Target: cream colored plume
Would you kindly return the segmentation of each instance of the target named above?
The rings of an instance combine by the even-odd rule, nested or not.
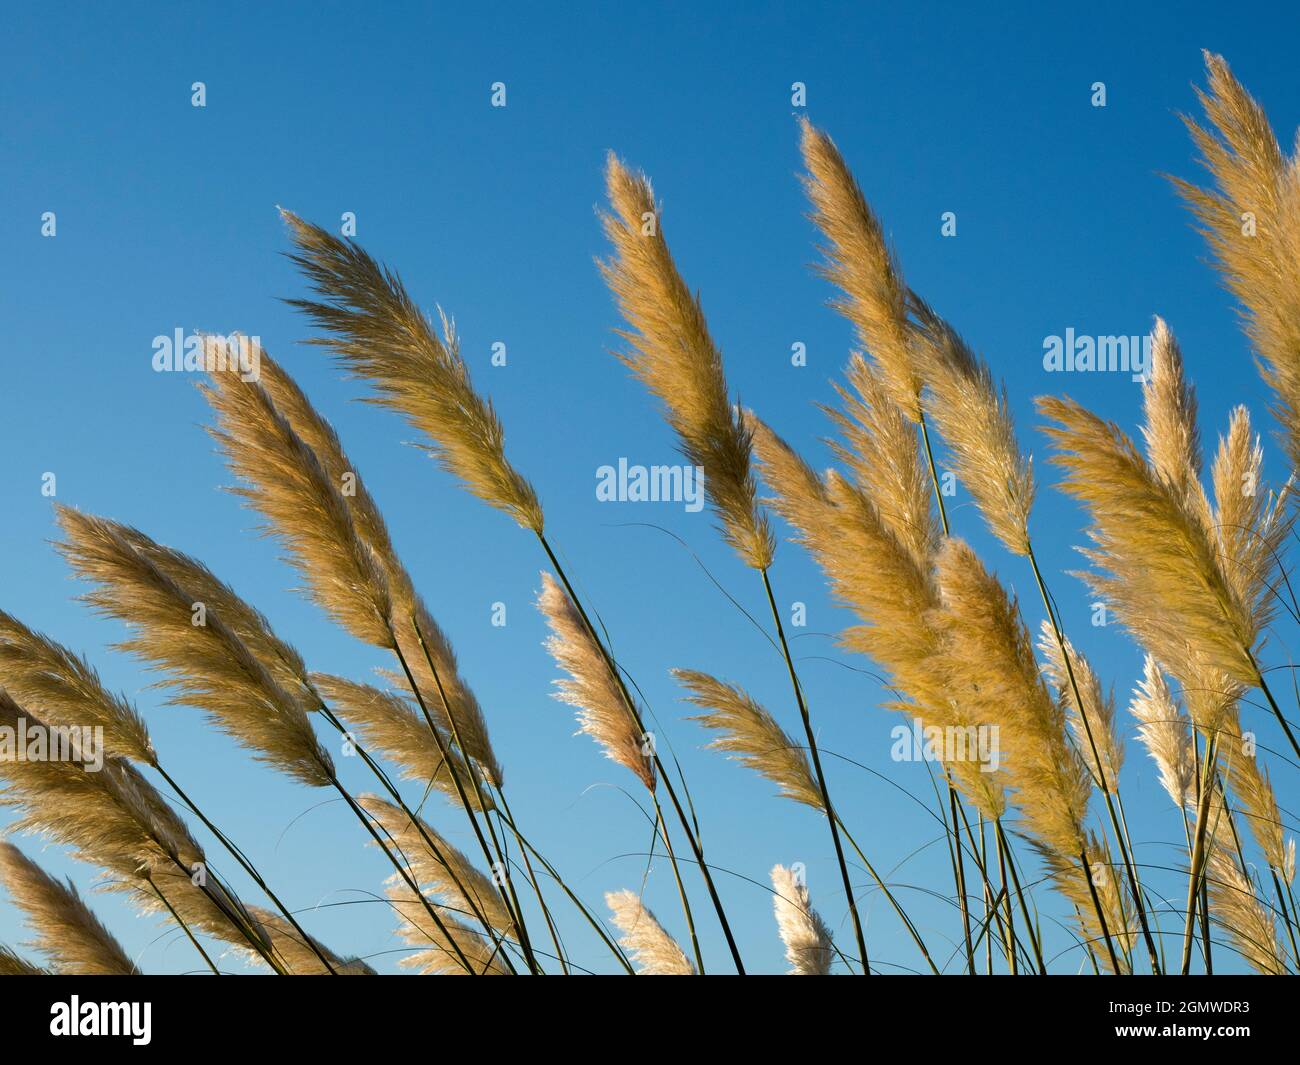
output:
[[[103,869],[110,879],[109,889],[127,893],[135,905],[148,912],[167,912],[157,893],[161,891],[190,927],[245,947],[249,944],[240,928],[242,904],[212,879],[204,891],[191,880],[194,869],[207,866],[204,852],[166,801],[128,762],[108,758],[99,772],[87,772],[76,762],[60,760],[0,760],[0,777],[5,783],[0,803],[18,814],[8,830],[38,834],[72,848],[72,856]],[[28,727],[44,725],[0,689],[0,727],[17,728],[20,717],[28,719]]]
[[[1250,655],[1260,635],[1259,618],[1240,589],[1224,575],[1220,545],[1211,539],[1200,519],[1140,455],[1130,439],[1116,425],[1105,422],[1071,400],[1048,397],[1039,400],[1039,409],[1058,424],[1046,430],[1059,451],[1054,461],[1067,472],[1063,489],[1086,506],[1093,521],[1088,532],[1095,546],[1087,554],[1100,572],[1087,574],[1088,583],[1153,655],[1191,690],[1213,687],[1197,681],[1220,673],[1239,684],[1253,686],[1260,678]],[[1217,723],[1193,707],[1198,727],[1213,729]],[[1213,717],[1227,709],[1219,702]]]
[[[1129,710],[1139,724],[1138,736],[1158,768],[1162,786],[1178,808],[1185,809],[1195,806],[1197,767],[1191,739],[1190,723],[1154,658],[1148,654],[1145,658],[1143,679],[1134,692]]]
[[[721,520],[725,537],[747,565],[764,570],[772,561],[775,540],[758,504],[751,466],[751,438],[740,414],[730,401],[721,356],[710,335],[699,299],[692,294],[679,273],[663,234],[661,210],[646,176],[632,173],[611,153],[606,166],[606,188],[612,212],[602,216],[605,231],[615,255],[600,268],[630,328],[624,336],[634,348],[622,360],[658,398],[688,460],[704,470],[704,489]]]
[[[647,746],[650,741],[629,708],[602,652],[567,593],[549,573],[543,573],[538,605],[553,632],[545,645],[557,664],[570,676],[556,682],[558,699],[578,708],[579,731],[592,737],[611,759],[633,772],[652,792],[656,783],[652,752]]]
[[[926,384],[925,413],[940,431],[949,449],[949,460],[960,484],[970,492],[990,529],[1012,553],[1024,556],[1030,554],[1028,519],[1036,493],[1031,460],[1020,451],[1005,389],[998,388],[987,365],[975,355],[952,327],[914,296],[913,303],[923,341],[917,344],[917,361]]]
[[[543,529],[543,512],[531,485],[511,466],[504,454],[504,432],[490,402],[475,392],[452,326],[443,316],[440,339],[395,274],[376,262],[354,241],[344,241],[288,212],[282,212],[299,252],[291,257],[315,289],[321,301],[290,300],[328,335],[314,342],[331,347],[353,374],[370,382],[378,393],[373,402],[398,412],[428,437],[431,454],[475,495],[512,516],[520,525],[540,533]]]
[[[641,975],[696,975],[695,967],[687,958],[680,947],[664,929],[635,893],[629,890],[606,893],[605,900],[613,915],[613,922],[622,934],[619,940]]]
[[[386,839],[403,855],[412,877],[426,893],[431,893],[439,898],[443,907],[460,919],[476,920],[485,924],[501,937],[513,934],[513,921],[495,884],[472,864],[468,858],[422,820],[418,826],[399,808],[372,795],[362,795],[358,801],[382,829]]]
[[[1120,770],[1123,763],[1123,744],[1117,728],[1113,693],[1103,690],[1100,680],[1084,656],[1077,651],[1068,639],[1064,637],[1064,653],[1050,622],[1044,618],[1040,629],[1039,650],[1044,662],[1044,671],[1057,691],[1059,700],[1066,712],[1077,747],[1095,781],[1111,792],[1117,791]],[[1075,698],[1074,690],[1077,685],[1079,699]]]
[[[393,908],[400,920],[399,935],[417,951],[404,957],[398,964],[428,975],[470,975],[461,960],[462,956],[477,976],[511,975],[501,956],[500,949],[481,933],[476,933],[456,919],[452,910],[439,906],[434,907],[444,927],[440,928],[431,918],[424,904],[397,874],[387,880],[387,893]]]
[[[874,658],[887,672],[896,699],[885,705],[919,719],[925,727],[977,728],[984,723],[948,691],[934,659],[943,653],[941,638],[931,618],[939,602],[930,559],[918,558],[916,538],[908,539],[863,490],[833,472],[821,479],[788,444],[751,413],[756,452],[764,478],[775,493],[770,505],[791,524],[827,576],[836,600],[853,611],[864,622],[843,632],[841,645]],[[964,794],[990,819],[1000,816],[1005,806],[1004,773],[988,771],[974,759],[959,759],[946,763]]]
[[[275,912],[251,905],[247,910],[270,940],[275,954],[284,964],[291,975],[328,975],[329,971],[322,962],[320,955],[324,956],[338,975],[377,975],[371,966],[358,958],[340,958],[317,940],[312,939],[313,946],[307,943],[288,921]]]
[[[917,428],[892,400],[881,371],[858,354],[853,354],[845,374],[852,390],[835,386],[844,410],[822,407],[843,436],[843,442],[832,442],[833,450],[850,469],[859,489],[875,502],[881,518],[922,568],[928,568],[939,543],[940,525],[935,511],[933,483],[917,441]]]
[[[451,802],[461,805],[460,795],[452,776],[453,772],[460,777],[468,803],[478,810],[477,796],[480,789],[489,808],[493,805],[487,790],[470,787],[469,767],[444,733],[444,744],[448,757],[444,757],[421,712],[413,706],[408,697],[328,674],[312,673],[310,679],[334,712],[361,739],[364,750],[383,754],[398,766],[403,778],[434,786]]]
[[[811,907],[806,884],[790,869],[778,864],[771,871],[774,894],[774,910],[780,936],[785,947],[786,957],[792,967],[789,975],[828,975],[833,959],[833,947],[830,932],[820,917]]]

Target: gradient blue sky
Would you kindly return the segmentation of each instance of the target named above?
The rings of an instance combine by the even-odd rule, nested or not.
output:
[[[264,770],[187,708],[164,708],[136,663],[108,649],[122,629],[88,614],[49,542],[55,531],[41,475],[56,472],[58,501],[136,524],[155,538],[198,555],[259,606],[316,667],[363,677],[384,659],[333,627],[294,590],[295,577],[222,486],[230,481],[201,426],[210,418],[190,375],[153,373],[151,339],[179,328],[257,333],[335,424],[487,711],[521,823],[586,897],[640,882],[649,835],[628,776],[600,756],[548,691],[555,674],[532,603],[543,561],[531,537],[460,490],[415,448],[398,417],[354,402],[364,391],[303,341],[309,326],[279,301],[305,292],[289,263],[277,203],[331,228],[355,211],[360,241],[400,272],[419,301],[455,314],[475,379],[500,409],[510,454],[541,492],[551,530],[686,767],[701,816],[743,950],[754,970],[782,967],[765,878],[773,862],[806,862],[814,900],[849,942],[825,825],[704,745],[666,670],[697,666],[744,685],[794,728],[782,660],[674,540],[635,523],[659,523],[682,537],[729,592],[761,618],[762,588],[715,536],[712,519],[671,504],[598,504],[594,470],[607,462],[672,463],[675,443],[648,398],[612,355],[618,318],[592,260],[606,251],[596,219],[607,149],[649,172],[665,205],[665,231],[688,281],[700,290],[736,394],[823,465],[824,403],[852,345],[849,326],[827,307],[799,184],[793,81],[807,83],[807,114],[836,138],[894,239],[909,281],[955,323],[1002,377],[1044,482],[1032,525],[1069,631],[1125,702],[1141,661],[1119,628],[1092,629],[1083,586],[1062,572],[1077,565],[1080,514],[1055,491],[1030,400],[1062,390],[1131,428],[1140,392],[1125,374],[1046,375],[1041,363],[1045,335],[1141,334],[1159,312],[1177,332],[1202,398],[1203,431],[1212,441],[1235,403],[1248,403],[1265,426],[1265,397],[1231,306],[1163,173],[1195,173],[1177,111],[1194,109],[1203,47],[1224,53],[1289,144],[1300,117],[1288,49],[1300,21],[1285,5],[1089,4],[1050,13],[1042,5],[722,4],[565,5],[562,15],[504,2],[466,11],[435,4],[8,4],[0,41],[0,307],[5,337],[0,395],[1,606],[93,658],[110,684],[140,701],[167,764],[295,907],[324,906],[304,921],[337,951],[368,954],[386,970],[401,956],[378,892],[386,869],[345,809]],[[870,768],[831,759],[836,801],[877,866],[892,873],[940,957],[955,946],[956,910],[926,894],[949,880],[936,822],[907,793],[932,802],[925,767],[893,764],[881,690],[829,637],[848,622],[799,548],[786,544],[772,573],[780,600],[810,606],[795,645],[823,745]],[[1176,820],[1145,756],[1133,747],[1124,777],[1132,829],[1153,887],[1181,901]],[[192,949],[108,897],[95,904],[150,972],[194,969]],[[1023,597],[1031,627],[1040,616],[1025,566],[991,544],[968,500],[959,496],[953,519]],[[917,955],[873,893],[867,906],[873,961],[915,967]],[[683,932],[667,865],[655,861],[647,897],[672,931]],[[703,892],[696,903],[709,961],[728,967]],[[1058,902],[1041,894],[1052,952],[1068,950]],[[87,887],[93,877],[51,848],[42,859]],[[0,942],[22,938],[12,906],[0,905]],[[599,960],[580,927],[567,921],[577,959]],[[1282,806],[1295,808],[1294,775],[1276,774]],[[1245,710],[1269,746],[1279,737],[1260,710]],[[469,834],[443,810],[435,820],[464,847]],[[1270,659],[1282,663],[1295,632],[1280,629]],[[508,107],[488,106],[494,81],[507,83]],[[508,367],[489,366],[493,342],[507,344]],[[944,211],[957,213],[958,236],[940,237]],[[207,107],[190,106],[192,82],[206,82]],[[1089,105],[1093,82],[1107,84],[1107,107]],[[808,366],[790,366],[792,343],[807,344]],[[57,212],[57,238],[39,233],[45,211]],[[489,624],[496,601],[507,604],[507,626]]]

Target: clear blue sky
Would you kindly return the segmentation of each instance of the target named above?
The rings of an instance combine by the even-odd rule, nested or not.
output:
[[[0,403],[0,606],[92,657],[110,683],[140,701],[165,760],[294,906],[343,903],[305,918],[330,946],[394,966],[392,921],[375,901],[386,869],[344,809],[262,769],[188,710],[162,707],[137,664],[108,649],[122,631],[71,601],[79,590],[48,543],[55,530],[41,475],[56,473],[58,501],[135,524],[158,539],[198,555],[257,604],[315,666],[362,678],[383,659],[337,630],[292,589],[296,579],[222,486],[230,481],[201,426],[210,419],[190,375],[153,373],[151,339],[179,328],[257,333],[337,427],[486,709],[522,823],[586,896],[639,883],[649,830],[623,789],[635,783],[595,751],[548,689],[555,675],[532,602],[542,561],[531,538],[463,492],[407,442],[413,433],[394,416],[354,402],[364,390],[303,341],[309,326],[278,301],[305,291],[289,264],[277,204],[331,228],[353,211],[363,245],[401,272],[419,301],[455,314],[475,379],[499,407],[511,455],[540,491],[552,530],[685,764],[717,865],[745,955],[759,971],[782,966],[765,880],[772,863],[806,862],[815,899],[849,942],[825,825],[704,745],[666,670],[699,667],[744,685],[794,727],[782,662],[673,539],[630,523],[658,522],[683,537],[722,584],[757,616],[763,589],[716,538],[709,515],[667,505],[597,503],[594,470],[607,462],[672,463],[675,444],[649,400],[612,356],[618,318],[595,268],[603,154],[611,148],[650,174],[665,205],[665,230],[689,283],[699,289],[738,396],[824,465],[821,414],[852,343],[849,326],[826,307],[800,187],[792,82],[807,83],[807,114],[837,139],[894,240],[909,280],[961,329],[1007,383],[1025,445],[1038,453],[1044,484],[1033,525],[1069,630],[1126,703],[1140,657],[1118,628],[1092,629],[1083,586],[1061,572],[1076,566],[1080,515],[1055,492],[1030,400],[1063,390],[1131,428],[1140,393],[1125,375],[1045,375],[1042,338],[1054,334],[1143,334],[1157,312],[1176,330],[1201,393],[1204,434],[1213,441],[1233,404],[1246,402],[1266,425],[1265,398],[1231,307],[1162,172],[1195,172],[1177,111],[1194,109],[1203,47],[1224,53],[1289,144],[1300,117],[1290,53],[1300,21],[1285,5],[1011,4],[996,12],[958,4],[565,5],[563,15],[505,2],[465,10],[437,4],[7,4],[0,44],[0,314],[5,325]],[[834,762],[832,790],[868,854],[902,884],[941,888],[948,873],[934,822],[904,791],[930,799],[924,767],[892,764],[880,689],[827,637],[847,623],[801,550],[786,544],[773,571],[779,598],[810,605],[796,645],[823,745],[871,768]],[[1182,833],[1145,756],[1133,747],[1123,781],[1141,861],[1172,867]],[[195,967],[189,947],[104,896],[95,903],[150,972]],[[990,544],[972,507],[959,505],[954,519],[1039,617],[1024,566]],[[874,961],[914,967],[916,953],[873,895],[868,930]],[[951,906],[904,887],[901,894],[937,947],[959,927]],[[655,862],[648,899],[673,932],[683,932],[667,866]],[[714,968],[727,968],[702,891],[696,907]],[[48,866],[89,886],[88,870],[49,850]],[[0,906],[0,942],[22,938],[11,907]],[[1282,806],[1295,808],[1294,774],[1276,773]],[[1178,874],[1152,872],[1156,888],[1181,899]],[[465,846],[469,836],[446,812],[437,823]],[[506,83],[508,107],[489,107],[490,85]],[[1277,664],[1296,633],[1282,629],[1271,651]],[[940,237],[940,215],[957,213],[957,237]],[[790,366],[792,343],[807,344],[808,366]],[[507,344],[508,366],[489,366],[495,341]],[[57,213],[57,237],[41,237],[41,216]],[[190,106],[194,81],[206,83],[207,107]],[[578,926],[570,925],[579,957],[593,957]],[[489,624],[496,601],[508,606],[504,629]],[[1106,83],[1107,107],[1089,104],[1096,81]],[[1269,745],[1276,730],[1248,707]]]

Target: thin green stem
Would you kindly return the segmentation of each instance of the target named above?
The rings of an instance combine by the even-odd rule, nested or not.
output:
[[[701,845],[658,754],[652,745],[651,756],[656,770],[691,847],[738,973],[744,975],[745,969],[728,920]],[[544,534],[538,530],[536,535],[590,636],[598,648],[629,712],[644,735],[646,731],[640,713],[609,650],[593,625],[565,570]]]
[[[1092,755],[1092,762],[1100,779],[1097,782],[1106,806],[1134,901],[1153,973],[1159,975],[1161,971],[1158,955],[1149,926],[1139,878],[1121,827],[1111,789],[1118,795],[1118,781],[1107,781],[1104,767],[1087,709],[1077,683],[1070,652],[1031,544],[1026,537],[1027,556],[1065,667],[1069,683]]]
[[[864,973],[870,976],[870,970],[866,944],[838,829],[838,819],[831,801],[810,717],[794,665],[775,598],[767,568],[762,568],[760,572],[803,725],[824,810],[830,830]]]
[[[325,702],[313,688],[313,693],[319,701],[319,710],[341,735],[348,739],[351,746],[417,831],[435,859],[452,880],[460,895],[473,910],[474,915],[494,944],[495,951],[499,953],[507,967],[514,971],[514,967],[506,950],[504,942],[488,919],[476,895],[460,880],[453,863],[446,858],[438,844],[428,833],[419,817],[410,809],[387,774],[356,740]],[[452,946],[459,960],[468,971],[474,972],[473,967],[435,910],[433,917],[436,927]]]
[[[1210,780],[1211,768],[1215,763],[1215,754],[1217,747],[1217,734],[1207,737],[1203,766],[1200,776],[1200,789],[1190,865],[1182,955],[1180,970],[1183,976],[1190,972],[1191,950],[1201,878],[1205,859],[1205,842],[1211,791]]]
[[[304,944],[312,950],[330,975],[339,975],[314,939],[307,934],[291,912],[279,899],[252,864],[243,854],[209,819],[159,763],[153,762],[153,767],[163,778],[181,800],[200,820],[264,892],[301,938]]]
[[[178,925],[214,974],[218,976],[222,975],[220,971],[187,924],[175,909],[155,882],[147,876],[144,878]]]
[[[1016,865],[1014,856],[1000,820],[994,822],[995,830],[999,837],[1001,846],[1005,851],[1012,882],[1020,907],[1040,976],[1046,974],[1046,967],[1035,925],[1029,913]]]
[[[497,856],[494,860],[449,750],[426,704],[417,682],[394,633],[393,648],[405,675],[409,687],[414,695],[455,786],[461,805],[471,825],[488,867],[503,870],[502,875],[509,886],[512,882],[497,844]],[[527,963],[534,974],[540,974],[540,967],[533,954],[520,916],[515,910],[512,900],[513,888],[503,892],[499,883],[494,879],[503,903],[510,917]],[[480,809],[487,820],[487,808],[478,779],[478,775],[469,759],[469,755],[465,754],[466,764]],[[448,719],[455,728],[454,718],[440,676],[430,659],[430,667]],[[416,622],[416,635],[423,647],[424,641]],[[465,749],[457,739],[457,745],[464,755]]]
[[[665,820],[657,797],[650,793],[655,809],[655,825],[667,850],[676,883],[683,912],[687,923],[689,936],[699,975],[706,975],[704,964],[693,916],[689,901],[675,856]]]
[[[835,816],[841,832],[860,860],[904,924],[934,975],[940,975],[940,971],[935,964],[924,942],[914,924],[852,836],[837,814]]]
[[[510,814],[503,786],[496,787],[496,795],[499,800],[498,814],[510,829],[519,845],[528,878],[543,914],[551,938],[556,950],[557,958],[565,975],[571,975],[566,956],[552,915],[533,868],[528,848],[516,829],[513,818]]]

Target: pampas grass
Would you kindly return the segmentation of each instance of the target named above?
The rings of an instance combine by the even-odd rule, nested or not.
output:
[[[686,460],[699,468],[725,543],[761,581],[776,650],[790,682],[788,705],[699,669],[674,669],[701,744],[731,756],[828,822],[844,895],[813,899],[799,869],[768,861],[777,936],[766,935],[796,976],[892,966],[890,924],[896,919],[931,972],[1003,968],[1012,975],[1087,964],[1118,975],[1148,970],[1189,972],[1197,943],[1207,973],[1229,953],[1258,974],[1294,973],[1300,965],[1294,838],[1274,785],[1280,766],[1244,715],[1257,688],[1298,756],[1300,747],[1270,679],[1280,620],[1300,620],[1284,555],[1295,526],[1292,475],[1266,485],[1264,445],[1246,409],[1234,408],[1210,452],[1202,444],[1195,391],[1172,329],[1155,318],[1139,433],[1130,434],[1065,396],[1040,399],[1063,488],[1088,514],[1085,590],[1112,610],[1145,656],[1126,716],[1117,715],[1112,682],[1067,634],[1035,552],[1029,522],[1039,485],[1004,387],[970,342],[908,285],[884,227],[829,135],[800,121],[804,182],[835,306],[851,323],[862,351],[850,353],[827,414],[833,469],[816,469],[758,413],[740,408],[702,305],[675,264],[651,181],[609,154],[602,228],[612,250],[599,267],[623,319],[621,359],[661,408]],[[283,366],[245,336],[259,372],[241,373],[223,361],[225,339],[205,338],[203,392],[216,417],[210,430],[238,484],[232,492],[259,514],[315,604],[348,635],[397,659],[378,684],[318,670],[254,606],[197,560],[130,525],[56,505],[61,553],[88,589],[82,600],[130,629],[120,648],[145,661],[170,702],[199,708],[205,723],[296,786],[334,789],[394,873],[368,892],[392,917],[408,969],[426,975],[590,972],[551,907],[557,889],[624,972],[703,976],[711,944],[696,925],[694,899],[702,884],[737,973],[748,971],[726,904],[762,884],[743,855],[724,880],[703,851],[704,820],[666,736],[675,731],[618,660],[550,538],[537,491],[506,455],[504,429],[489,399],[475,388],[449,317],[431,323],[396,274],[356,244],[285,212],[296,263],[316,298],[291,300],[376,403],[405,416],[430,454],[472,494],[535,535],[547,562],[538,597],[561,700],[577,709],[578,730],[645,788],[631,796],[654,827],[641,890],[605,893],[612,921],[600,919],[512,815],[488,720],[445,632],[400,557],[381,509],[334,430]],[[246,856],[181,789],[131,701],[108,690],[89,660],[0,610],[0,729],[101,729],[103,766],[83,760],[0,758],[0,800],[14,815],[9,831],[40,836],[98,871],[105,889],[179,930],[213,974],[231,956],[285,975],[373,975],[371,962],[334,951],[305,930]],[[943,834],[897,842],[908,858],[942,841],[953,869],[951,889],[905,884],[939,903],[919,926],[899,902],[901,862],[881,876],[848,830],[861,811],[832,803],[819,745],[838,743],[848,708],[829,704],[815,729],[771,579],[779,532],[807,551],[851,620],[838,641],[882,673],[883,703],[935,744],[934,805],[914,795]],[[1213,186],[1179,182],[1245,315],[1293,464],[1300,461],[1300,164],[1280,149],[1263,113],[1218,57],[1207,56],[1206,125],[1187,121]],[[72,885],[52,878],[14,846],[0,843],[0,876],[33,931],[34,960],[0,946],[0,974],[133,974],[137,965]],[[1121,776],[1157,778],[1174,807],[1164,813],[1187,872],[1186,904],[1163,903],[1169,871],[1142,864],[1161,890],[1143,887],[1121,795]],[[1027,562],[1045,614],[1037,641],[1010,583],[957,532],[975,513],[1017,565]],[[174,794],[274,905],[245,904],[166,797]],[[681,944],[642,901],[664,852],[681,907]],[[383,790],[354,796],[316,730],[328,724]],[[873,922],[871,960],[842,839],[890,908]],[[935,451],[976,506],[948,513]],[[1149,758],[1125,765],[1125,725],[1130,719]],[[830,933],[851,918],[858,956],[844,955]],[[441,817],[463,818],[476,843],[464,851]],[[1181,959],[1166,959],[1154,944],[1181,927]],[[541,916],[555,952],[536,949],[530,927]],[[977,735],[994,743],[991,752],[947,743]],[[953,944],[950,957],[930,953],[931,933]],[[875,824],[893,823],[888,805],[864,811]],[[529,729],[528,719],[501,715],[496,726]],[[853,773],[858,753],[846,750],[836,772]],[[1075,941],[1060,951],[1058,925]]]
[[[681,949],[634,892],[623,890],[606,894],[606,902],[612,912],[614,923],[622,933],[620,941],[629,954],[641,975],[661,976],[684,975],[698,975],[695,969]]]
[[[790,975],[820,976],[829,974],[833,953],[830,932],[811,906],[806,885],[787,867],[776,865],[771,871],[774,896],[773,901],[775,916],[781,940],[785,947],[786,959],[791,965]]]
[[[12,844],[0,844],[0,879],[18,906],[24,910],[35,937],[29,945],[47,956],[56,973],[118,976],[137,975],[138,971],[119,943],[86,905],[71,882],[61,883],[51,877]]]

